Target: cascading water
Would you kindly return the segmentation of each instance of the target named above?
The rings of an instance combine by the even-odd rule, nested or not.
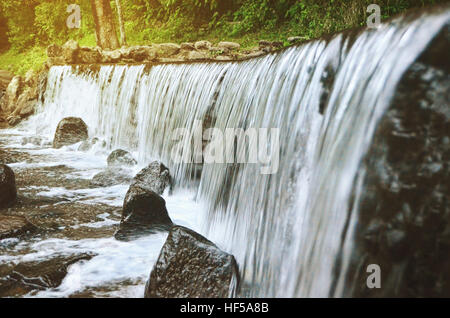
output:
[[[27,122],[28,127],[36,128],[39,134],[51,135],[62,118],[70,116],[81,117],[89,125],[90,135],[104,138],[111,148],[121,147],[135,152],[142,164],[156,157],[168,164],[179,187],[197,187],[197,200],[207,202],[208,210],[198,216],[204,218],[206,236],[237,257],[243,279],[242,295],[272,297],[314,297],[341,296],[353,242],[352,233],[358,214],[351,204],[352,189],[356,189],[354,201],[358,199],[364,171],[359,171],[360,163],[371,141],[376,124],[387,108],[401,75],[417,57],[450,16],[447,12],[419,17],[411,21],[400,18],[373,30],[363,32],[354,37],[339,35],[328,41],[315,41],[277,53],[246,61],[229,63],[202,63],[152,66],[147,72],[145,66],[102,66],[99,71],[84,71],[68,66],[51,68],[41,111]],[[199,184],[192,182],[195,165],[172,163],[171,154],[176,128],[194,129],[194,122],[209,117],[216,128],[279,128],[280,154],[278,172],[264,176],[258,164],[205,164]]]

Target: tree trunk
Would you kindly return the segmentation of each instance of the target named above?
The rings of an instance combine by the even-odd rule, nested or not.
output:
[[[114,19],[112,11],[109,0],[91,0],[91,4],[95,23],[96,27],[96,33],[97,45],[103,49],[107,49],[112,50],[119,48],[119,44],[114,23]]]
[[[126,45],[126,37],[124,24],[122,12],[120,0],[115,0],[116,5],[118,14],[119,24],[120,28],[121,44],[122,46]]]

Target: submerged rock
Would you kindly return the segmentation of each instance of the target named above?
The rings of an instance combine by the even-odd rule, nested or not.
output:
[[[157,161],[153,161],[155,162],[150,163],[147,167],[143,169],[134,177],[133,181],[133,185],[137,185],[143,188],[154,192],[161,195],[167,187],[171,186],[171,178],[169,170],[165,165]]]
[[[13,170],[8,166],[0,163],[0,209],[4,208],[9,206],[15,202],[17,197],[17,192],[15,180],[15,176]]]
[[[57,127],[55,134],[53,143],[53,147],[58,149],[64,146],[74,144],[88,139],[88,127],[81,118],[73,117],[67,117],[60,121]]]
[[[19,264],[12,268],[6,276],[0,279],[0,297],[22,296],[31,292],[49,289],[58,287],[66,276],[68,272],[68,267],[81,261],[86,261],[91,259],[96,254],[84,253],[83,254],[73,255],[57,255],[50,259],[41,261],[33,261]]]
[[[110,168],[95,175],[91,181],[91,185],[99,187],[107,187],[116,185],[121,184],[130,184],[134,178],[130,174],[130,172],[126,170],[122,169],[112,169]]]
[[[0,240],[3,239],[16,237],[36,230],[36,227],[32,224],[25,218],[20,216],[16,216],[0,215]]]
[[[116,149],[118,150],[115,150],[109,155],[107,159],[107,163],[109,167],[120,166],[134,166],[138,163],[137,162],[129,152],[121,149]]]
[[[158,259],[152,270],[145,289],[145,298],[216,298],[234,297],[239,285],[239,272],[237,264],[233,256],[224,252],[211,242],[199,234],[187,228],[179,226],[174,226],[171,231],[162,249]]]
[[[143,188],[138,185],[131,185],[127,193],[124,202],[121,221],[118,230],[115,235],[116,239],[124,240],[131,239],[160,230],[168,230],[173,224],[167,212],[165,200],[156,193],[147,189]]]

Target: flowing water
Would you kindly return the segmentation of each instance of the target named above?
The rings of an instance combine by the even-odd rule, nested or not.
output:
[[[35,133],[50,140],[59,121],[68,116],[80,117],[88,124],[90,136],[105,139],[108,149],[123,148],[133,152],[141,167],[153,159],[159,159],[168,165],[176,182],[176,192],[166,196],[169,213],[176,223],[188,226],[201,233],[237,258],[243,280],[242,295],[270,297],[322,297],[342,295],[345,276],[353,243],[353,231],[358,215],[356,205],[364,174],[359,168],[378,121],[384,113],[402,75],[450,17],[449,11],[407,19],[399,18],[374,30],[362,32],[356,36],[338,35],[328,40],[317,40],[276,53],[241,62],[158,65],[148,69],[144,66],[103,66],[98,70],[89,71],[69,66],[51,67],[41,111],[23,124],[15,134]],[[176,164],[170,159],[176,128],[186,128],[192,132],[197,120],[211,123],[218,128],[278,128],[280,133],[279,167],[277,173],[266,175],[261,173],[259,164],[205,164],[200,178],[195,180],[195,164]],[[129,243],[119,243],[111,238],[89,239],[78,241],[48,239],[41,242],[32,242],[34,253],[51,248],[91,250],[100,254],[89,261],[73,265],[61,287],[43,295],[68,295],[75,290],[128,278],[135,282],[125,289],[106,294],[112,296],[138,295],[165,239],[165,233]],[[82,154],[70,147],[60,150],[32,150],[70,161],[87,178],[104,165],[107,149]],[[127,186],[109,189],[111,206],[123,198]],[[98,189],[97,201],[108,195],[108,190]],[[59,189],[48,189],[47,196]]]

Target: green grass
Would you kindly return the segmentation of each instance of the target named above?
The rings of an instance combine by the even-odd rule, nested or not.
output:
[[[24,75],[28,70],[32,69],[38,71],[42,68],[47,58],[46,52],[46,48],[38,47],[34,47],[30,49],[23,52],[18,52],[14,50],[10,50],[4,53],[0,54],[0,69],[7,70],[17,75]]]

